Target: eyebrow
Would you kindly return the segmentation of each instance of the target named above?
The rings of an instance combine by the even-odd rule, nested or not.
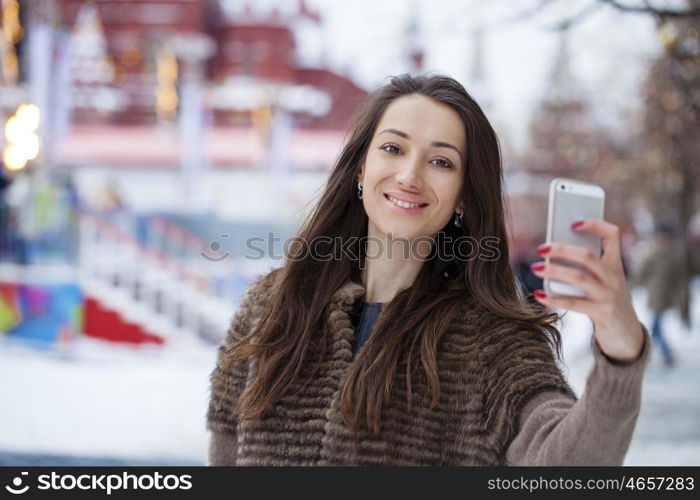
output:
[[[452,149],[458,153],[462,162],[463,160],[462,154],[458,148],[451,144],[439,141],[434,141],[429,144],[433,147],[439,147],[448,148]],[[395,134],[406,139],[410,139],[409,134],[399,130],[391,128],[382,131],[377,135],[387,132]]]

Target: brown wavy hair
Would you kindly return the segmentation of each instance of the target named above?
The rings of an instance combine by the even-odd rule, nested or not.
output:
[[[332,295],[349,279],[361,283],[360,271],[364,256],[362,238],[367,236],[368,218],[356,191],[356,181],[378,123],[387,107],[397,98],[418,93],[450,107],[460,116],[466,132],[467,152],[462,170],[464,176],[461,194],[465,208],[462,227],[458,228],[450,221],[438,232],[433,251],[424,262],[413,284],[402,290],[385,306],[360,357],[349,372],[341,394],[340,408],[343,420],[350,429],[357,431],[364,425],[375,434],[379,432],[382,406],[388,398],[401,356],[406,354],[407,407],[411,408],[411,379],[416,367],[421,366],[431,391],[431,406],[436,404],[440,395],[437,360],[437,346],[443,333],[456,318],[468,295],[499,317],[539,331],[547,338],[557,357],[561,359],[561,339],[554,323],[559,319],[555,313],[529,306],[517,284],[509,262],[504,205],[502,159],[497,136],[482,110],[459,82],[444,75],[403,75],[391,77],[389,82],[369,93],[354,115],[348,132],[349,138],[336,161],[319,200],[304,222],[288,252],[301,258],[288,259],[280,269],[271,294],[269,312],[256,327],[228,349],[226,361],[229,365],[253,356],[258,360],[256,377],[241,395],[234,413],[245,419],[259,419],[280,398],[288,393],[291,382],[299,376],[314,334],[323,320],[323,313]],[[493,260],[436,258],[436,249],[450,240],[454,242],[458,237],[496,237],[500,258]],[[357,259],[318,259],[300,246],[319,237],[358,242],[348,248]],[[328,349],[322,337],[323,353]]]

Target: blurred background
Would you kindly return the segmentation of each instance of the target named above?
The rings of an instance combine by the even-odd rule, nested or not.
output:
[[[655,344],[644,384],[642,409],[626,465],[700,465],[700,277],[700,1],[639,0],[401,0],[344,2],[339,0],[0,0],[0,150],[0,401],[0,465],[90,465],[205,464],[208,435],[205,426],[209,376],[215,364],[216,350],[247,287],[258,275],[282,264],[285,238],[293,235],[315,201],[344,142],[349,117],[365,94],[397,73],[441,72],[458,79],[485,109],[502,142],[508,200],[512,263],[526,291],[542,287],[528,269],[536,246],[544,241],[548,187],[552,177],[565,176],[599,183],[607,190],[606,218],[622,228],[623,254],[639,318],[654,332]],[[580,395],[591,363],[591,324],[583,314],[567,313],[562,320],[566,374]],[[260,252],[245,246],[255,236]]]

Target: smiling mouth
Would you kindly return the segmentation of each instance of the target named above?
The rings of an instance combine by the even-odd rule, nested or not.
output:
[[[420,208],[424,207],[428,205],[428,203],[421,203],[423,204],[407,202],[394,197],[389,195],[385,193],[384,196],[387,200],[396,205],[402,208]]]

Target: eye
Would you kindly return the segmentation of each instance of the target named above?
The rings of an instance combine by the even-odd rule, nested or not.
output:
[[[446,160],[441,158],[437,158],[435,161],[443,162],[442,163],[441,168],[453,168],[453,167],[452,163]]]
[[[382,146],[381,145],[380,149],[385,151],[390,154],[395,154],[399,152],[400,152],[400,150],[396,145],[392,144],[386,144]],[[396,153],[394,153],[388,150],[388,148],[392,148],[396,150]]]

